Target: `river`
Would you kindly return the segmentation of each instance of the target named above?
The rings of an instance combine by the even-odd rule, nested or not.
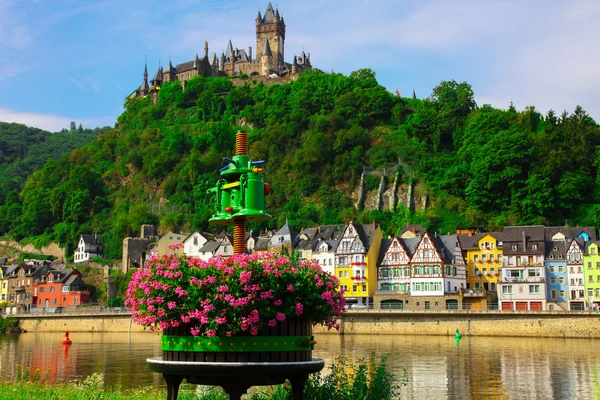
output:
[[[406,385],[402,390],[402,399],[503,399],[600,399],[600,340],[573,339],[500,338],[478,337],[464,337],[458,344],[453,337],[431,336],[384,336],[368,335],[354,336],[318,335],[314,356],[323,358],[328,362],[341,354],[351,359],[368,358],[373,351],[378,355],[388,355],[388,367],[400,378],[406,375]],[[83,378],[95,372],[104,374],[106,384],[130,387],[149,385],[165,386],[161,376],[147,371],[145,358],[160,356],[159,336],[152,333],[125,334],[121,333],[76,333],[71,334],[72,346],[61,346],[62,335],[53,333],[34,333],[0,336],[0,380],[14,380],[16,375],[16,365],[38,368],[47,371],[49,382],[66,382]]]

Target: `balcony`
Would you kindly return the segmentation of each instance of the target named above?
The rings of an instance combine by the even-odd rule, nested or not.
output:
[[[18,285],[13,287],[15,291],[25,291],[26,289],[25,285]]]
[[[366,282],[366,276],[352,276],[349,278],[355,282],[359,282],[358,283],[362,282]]]
[[[485,297],[486,295],[485,290],[482,288],[477,288],[473,289],[462,289],[463,298],[464,297],[474,298],[481,297]]]
[[[528,283],[544,283],[546,278],[538,277],[503,277],[499,279],[499,283],[502,284]]]

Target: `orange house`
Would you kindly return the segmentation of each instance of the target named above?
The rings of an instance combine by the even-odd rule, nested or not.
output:
[[[73,270],[65,270],[61,271],[53,270],[49,271],[36,282],[34,289],[34,297],[37,308],[74,306],[90,302],[90,292],[84,283],[78,270]]]

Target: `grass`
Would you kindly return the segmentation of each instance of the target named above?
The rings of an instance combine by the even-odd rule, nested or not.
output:
[[[319,373],[312,375],[306,385],[303,400],[390,400],[398,398],[399,391],[406,383],[406,374],[400,381],[386,369],[386,357],[378,358],[373,354],[369,360],[360,359],[354,362],[339,356],[330,367],[328,373]],[[24,369],[17,365],[16,382],[0,382],[0,400],[16,399],[29,400],[47,399],[70,400],[93,400],[97,399],[116,400],[164,400],[167,390],[150,387],[134,389],[124,389],[120,387],[107,387],[104,382],[104,375],[95,373],[83,380],[71,383],[57,384],[47,384],[48,371],[44,373],[39,369],[33,371],[28,367]],[[195,385],[183,384],[180,389],[178,399],[183,400],[225,400],[229,398],[220,388],[204,387],[200,390]],[[287,383],[283,385],[268,387],[256,387],[246,396],[247,400],[291,400],[291,386]]]

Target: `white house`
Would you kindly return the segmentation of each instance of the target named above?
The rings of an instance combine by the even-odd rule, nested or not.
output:
[[[201,254],[200,249],[206,244],[209,239],[208,235],[196,231],[191,234],[183,241],[184,249],[184,254],[189,257],[200,257]]]
[[[74,253],[74,263],[81,263],[86,262],[95,257],[103,257],[104,246],[105,247],[101,241],[100,236],[95,233],[94,235],[84,234],[81,235],[79,240],[78,245]]]

